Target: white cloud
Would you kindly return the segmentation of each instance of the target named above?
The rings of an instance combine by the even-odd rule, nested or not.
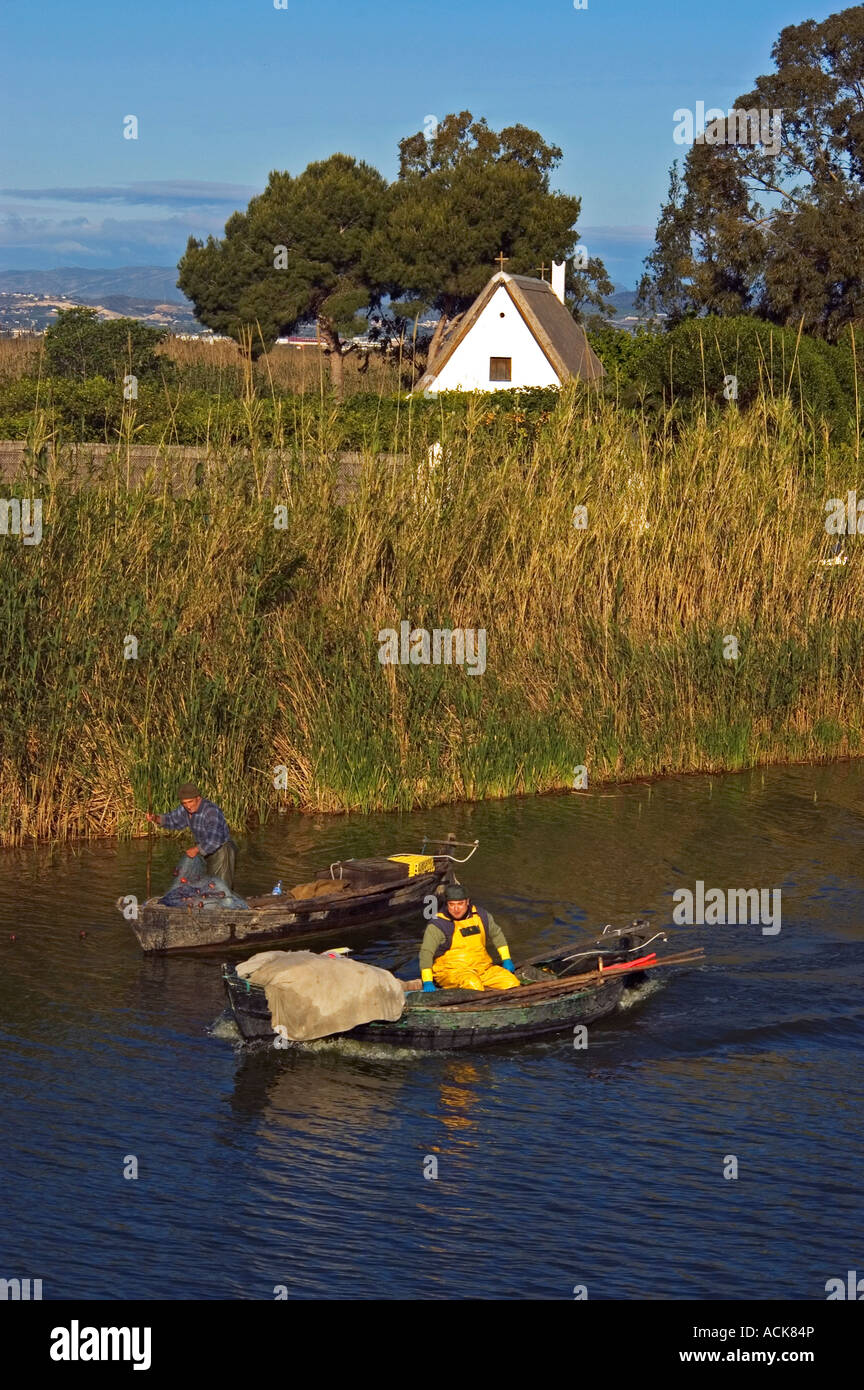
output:
[[[125,185],[31,188],[0,188],[0,196],[23,202],[41,201],[72,202],[84,204],[117,203],[132,206],[146,205],[163,206],[174,204],[230,205],[231,209],[245,206],[251,198],[263,190],[246,185],[192,180],[136,181]]]

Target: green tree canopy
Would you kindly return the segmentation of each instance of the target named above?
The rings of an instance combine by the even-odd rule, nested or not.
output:
[[[45,355],[51,375],[79,380],[97,376],[116,381],[130,372],[140,379],[157,376],[165,370],[166,362],[155,353],[156,346],[166,335],[165,331],[130,318],[100,321],[96,308],[84,306],[58,310],[56,322],[49,326],[45,334]]]
[[[253,354],[270,347],[279,335],[315,320],[330,356],[334,384],[341,385],[342,334],[352,329],[356,311],[376,304],[381,294],[368,257],[370,234],[383,209],[388,184],[371,166],[339,153],[326,160],[312,164],[296,178],[285,172],[271,172],[265,192],[252,199],[246,211],[234,213],[227,221],[223,240],[208,238],[206,245],[192,237],[179,266],[178,285],[194,304],[198,318],[213,329],[239,339],[249,334]]]
[[[778,324],[803,323],[807,332],[835,340],[846,325],[864,318],[864,6],[854,6],[817,23],[812,19],[783,29],[771,52],[777,71],[758,78],[752,91],[736,99],[735,112],[750,112],[759,119],[760,136],[754,140],[754,123],[726,117],[710,126],[690,149],[680,185],[675,170],[669,200],[662,212],[654,250],[640,288],[641,302],[669,310],[674,322],[689,313],[738,314],[749,311]]]
[[[571,257],[581,200],[550,191],[549,177],[562,152],[520,124],[495,133],[467,112],[445,118],[430,141],[421,133],[400,142],[400,176],[390,187],[375,169],[342,153],[312,165],[295,178],[285,172],[271,172],[266,190],[228,220],[223,239],[190,240],[179,266],[178,285],[193,303],[199,320],[238,339],[253,337],[253,351],[260,352],[282,334],[314,320],[329,353],[334,384],[339,389],[345,334],[357,330],[356,313],[377,308],[388,294],[396,314],[408,312],[397,300],[411,297],[414,312],[429,305],[440,311],[439,336],[450,317],[464,310],[489,279],[497,252],[503,251],[511,272],[536,274],[540,264]],[[568,285],[573,305],[599,303],[612,288],[600,261],[592,257],[583,269],[571,269]]]
[[[387,214],[373,236],[373,256],[391,292],[411,296],[441,314],[435,337],[438,341],[448,321],[468,307],[496,269],[495,258],[502,251],[508,272],[536,275],[541,265],[572,258],[582,200],[550,190],[550,176],[563,152],[523,125],[514,125],[497,132],[465,110],[442,119],[430,139],[422,131],[400,141],[400,176],[390,189]],[[585,270],[568,269],[568,288],[576,308],[583,301],[598,304],[613,288],[600,261],[591,257]]]

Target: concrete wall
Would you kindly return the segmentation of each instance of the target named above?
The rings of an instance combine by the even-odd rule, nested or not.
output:
[[[206,450],[191,447],[134,445],[129,450],[128,465],[130,482],[137,483],[148,469],[155,469],[158,475],[164,472],[183,489],[194,485],[195,469],[200,464],[206,465],[207,455]],[[99,473],[111,459],[120,459],[125,470],[127,453],[107,444],[92,443],[83,445],[67,444],[62,446],[59,452],[52,448],[48,451],[47,461],[79,475],[82,481]],[[0,481],[9,482],[26,473],[27,445],[25,441],[0,441]]]
[[[147,472],[152,470],[155,486],[166,486],[176,496],[190,495],[197,487],[206,487],[210,468],[218,469],[218,460],[201,447],[134,445],[127,451],[105,444],[95,444],[63,445],[58,458],[52,450],[47,465],[56,464],[62,469],[64,477],[77,477],[82,487],[97,479],[109,464],[112,478],[119,468],[122,477],[133,487],[139,485]],[[342,505],[353,497],[363,465],[363,454],[347,451],[339,454],[339,467],[335,481],[334,501]],[[25,441],[0,441],[0,486],[28,476],[26,445]],[[258,466],[258,476],[266,489],[269,476],[275,481],[282,466],[291,463],[292,453],[273,450]],[[392,463],[402,463],[404,455],[382,454],[377,456],[377,463],[383,469]]]

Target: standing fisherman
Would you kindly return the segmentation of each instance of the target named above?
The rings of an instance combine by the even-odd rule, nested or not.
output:
[[[471,903],[467,891],[458,883],[447,885],[444,905],[427,925],[419,956],[424,993],[436,988],[505,989],[519,986],[506,939],[491,914]],[[487,948],[489,941],[495,949],[502,964],[494,964]]]
[[[210,876],[220,878],[232,889],[237,851],[237,846],[231,837],[228,825],[220,808],[212,802],[203,798],[195,784],[185,783],[179,789],[180,806],[170,812],[156,815],[147,812],[147,820],[166,829],[190,829],[196,841],[195,847],[187,849],[186,853],[191,859],[201,853]]]

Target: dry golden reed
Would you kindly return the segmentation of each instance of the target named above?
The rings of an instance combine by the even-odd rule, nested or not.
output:
[[[0,536],[3,724],[0,739],[0,841],[9,844],[31,837],[139,833],[147,805],[172,805],[177,783],[191,775],[202,780],[239,827],[281,806],[328,811],[398,808],[572,787],[576,766],[587,766],[590,785],[611,779],[840,756],[860,752],[864,725],[864,576],[854,536],[846,541],[848,564],[825,566],[833,540],[825,532],[825,502],[855,486],[854,454],[833,453],[782,399],[683,423],[671,414],[657,429],[590,392],[571,387],[533,436],[480,400],[463,413],[441,409],[414,420],[407,400],[408,445],[389,457],[362,455],[348,484],[331,420],[316,416],[299,443],[275,457],[235,451],[213,452],[188,495],[177,496],[164,470],[153,467],[131,485],[124,458],[83,487],[72,481],[61,454],[43,475],[21,474],[15,492],[44,499],[43,540],[29,548],[15,535]],[[472,676],[466,665],[381,665],[378,634],[405,621],[418,628],[483,628],[487,635],[486,671]]]

